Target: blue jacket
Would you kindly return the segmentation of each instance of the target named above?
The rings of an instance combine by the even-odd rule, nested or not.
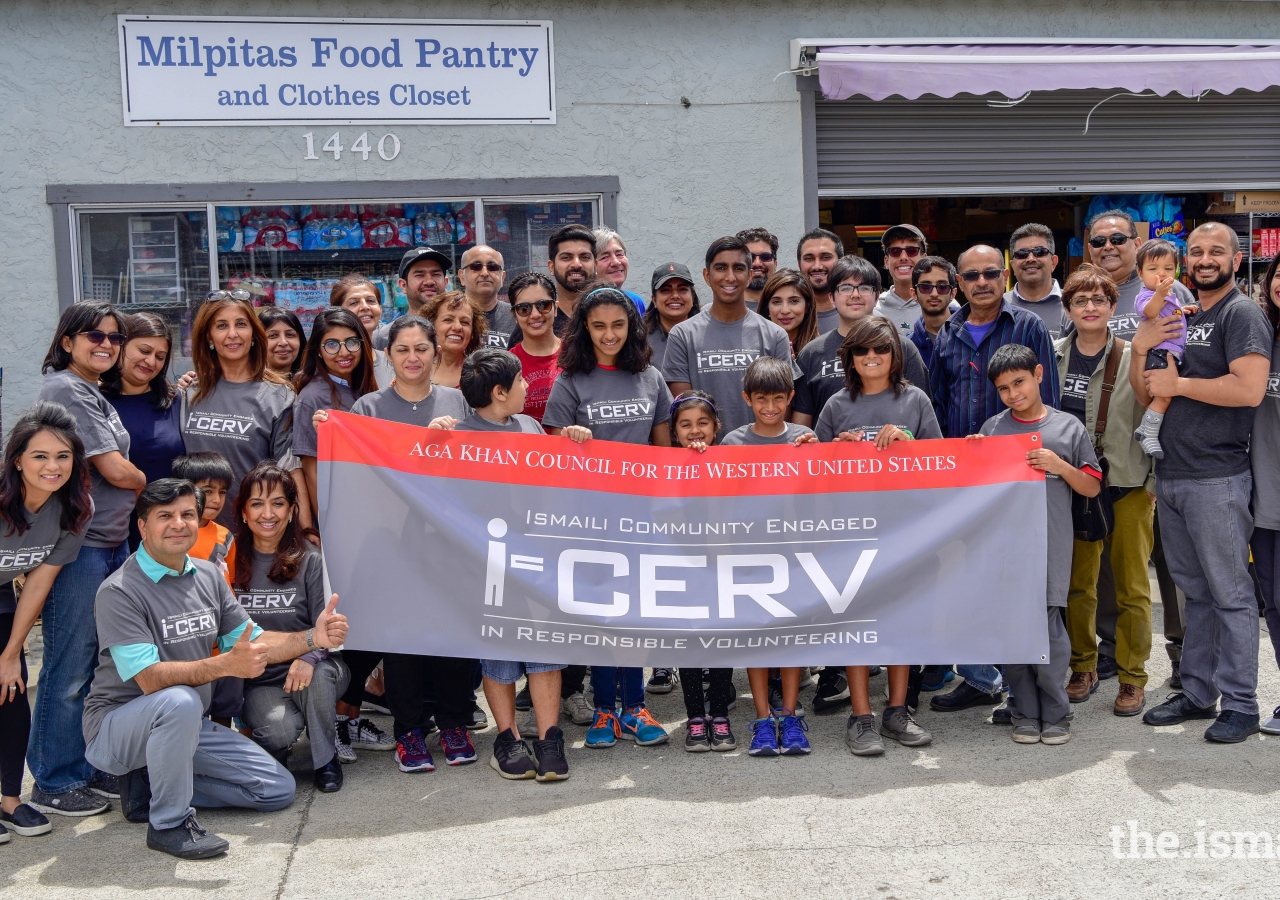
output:
[[[908,337],[918,350],[926,369],[930,366],[934,348],[934,344],[924,324],[924,320],[921,316],[916,321]]]

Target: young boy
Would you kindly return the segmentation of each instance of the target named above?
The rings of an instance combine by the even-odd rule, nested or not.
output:
[[[1178,251],[1175,245],[1165,240],[1149,240],[1139,248],[1137,255],[1138,272],[1145,288],[1135,296],[1134,307],[1137,314],[1149,320],[1182,314],[1177,294],[1173,292],[1178,264]],[[1140,443],[1144,452],[1156,459],[1163,459],[1164,453],[1159,441],[1159,433],[1161,424],[1170,404],[1170,397],[1153,398],[1133,436]],[[1170,355],[1180,368],[1186,348],[1186,329],[1176,337],[1164,340],[1146,355],[1145,370],[1168,369]]]
[[[202,451],[178,457],[173,461],[171,469],[173,476],[191,481],[204,493],[204,506],[197,541],[189,555],[196,558],[208,560],[218,566],[230,585],[233,581],[235,565],[234,537],[227,528],[214,521],[224,508],[228,491],[234,476],[229,462],[219,453],[212,451]]]
[[[987,420],[976,437],[1034,433],[1040,434],[1040,446],[1026,453],[1027,464],[1046,474],[1048,534],[1047,588],[1049,659],[1046,664],[1007,664],[1003,673],[1009,685],[1014,741],[1020,743],[1064,744],[1070,739],[1068,715],[1069,703],[1065,687],[1072,648],[1062,619],[1069,589],[1073,547],[1072,492],[1091,498],[1100,494],[1103,476],[1085,428],[1074,415],[1045,406],[1039,393],[1044,371],[1033,350],[1023,345],[1011,344],[999,348],[991,358],[987,373],[1007,409]]]
[[[484,692],[498,727],[490,766],[503,777],[510,779],[536,778],[539,782],[562,780],[569,777],[563,734],[558,725],[562,664],[486,660],[481,661]],[[544,434],[543,428],[534,418],[523,414],[527,388],[519,359],[509,351],[495,348],[482,348],[472,353],[462,365],[460,388],[473,413],[453,428],[460,431],[501,431]],[[522,674],[526,676],[537,726],[537,738],[531,745],[522,738],[516,720],[516,682]]]

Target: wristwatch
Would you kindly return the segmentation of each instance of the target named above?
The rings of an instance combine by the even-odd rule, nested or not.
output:
[[[307,630],[305,634],[305,638],[308,650],[313,651],[317,649],[317,648],[313,641],[314,626],[313,628]]]

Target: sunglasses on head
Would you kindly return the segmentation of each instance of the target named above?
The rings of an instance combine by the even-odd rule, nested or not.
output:
[[[861,346],[856,346],[850,349],[854,357],[862,357],[868,355],[868,353],[873,352],[877,355],[882,356],[891,356],[893,347],[890,343],[872,348]]]
[[[1114,246],[1122,246],[1133,238],[1129,235],[1121,233],[1114,233],[1109,236],[1101,236],[1091,237],[1089,241],[1090,246],[1096,249],[1103,248],[1108,242]]]
[[[1018,260],[1024,260],[1033,256],[1038,259],[1050,256],[1052,251],[1048,247],[1042,246],[1027,248],[1022,248],[1012,251],[1011,257]]]
[[[922,248],[916,245],[910,246],[898,246],[888,248],[887,253],[888,256],[895,259],[905,256],[913,259],[921,255]]]
[[[954,286],[948,283],[944,284],[937,284],[926,282],[919,282],[915,288],[916,293],[924,296],[928,296],[936,292],[940,296],[945,296],[951,294],[954,290]]]
[[[344,346],[347,351],[354,353],[360,349],[362,345],[362,339],[358,337],[354,336],[341,341],[334,339],[330,339],[323,341],[320,345],[324,352],[330,355],[336,355]]]
[[[774,253],[770,252],[762,252],[764,253],[751,254],[752,262],[759,261],[767,264],[773,262],[776,258]]]
[[[477,261],[467,264],[466,268],[472,272],[477,273],[483,270],[487,270],[494,273],[502,271],[503,265],[494,261],[484,262]]]
[[[975,283],[981,279],[989,281],[995,281],[1002,280],[1004,276],[1004,270],[995,268],[990,268],[982,271],[971,270],[961,273],[959,277],[968,283]]]
[[[535,308],[541,313],[546,314],[554,307],[555,301],[548,299],[542,299],[534,301],[519,302],[513,305],[512,309],[516,316],[523,318],[530,316]]]
[[[89,342],[96,345],[100,345],[106,341],[109,341],[111,345],[117,347],[123,344],[125,340],[125,335],[120,332],[112,332],[108,333],[100,330],[90,330],[78,333],[78,336],[85,336]]]
[[[228,299],[240,301],[249,301],[252,296],[249,291],[242,289],[234,289],[230,290],[217,290],[209,292],[206,297],[206,302],[216,302]]]

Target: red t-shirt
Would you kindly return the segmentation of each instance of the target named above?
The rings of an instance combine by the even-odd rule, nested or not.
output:
[[[521,342],[509,348],[520,360],[522,367],[522,373],[529,387],[523,412],[541,423],[548,399],[554,382],[561,370],[557,363],[558,353],[542,356],[533,356],[525,350]]]

